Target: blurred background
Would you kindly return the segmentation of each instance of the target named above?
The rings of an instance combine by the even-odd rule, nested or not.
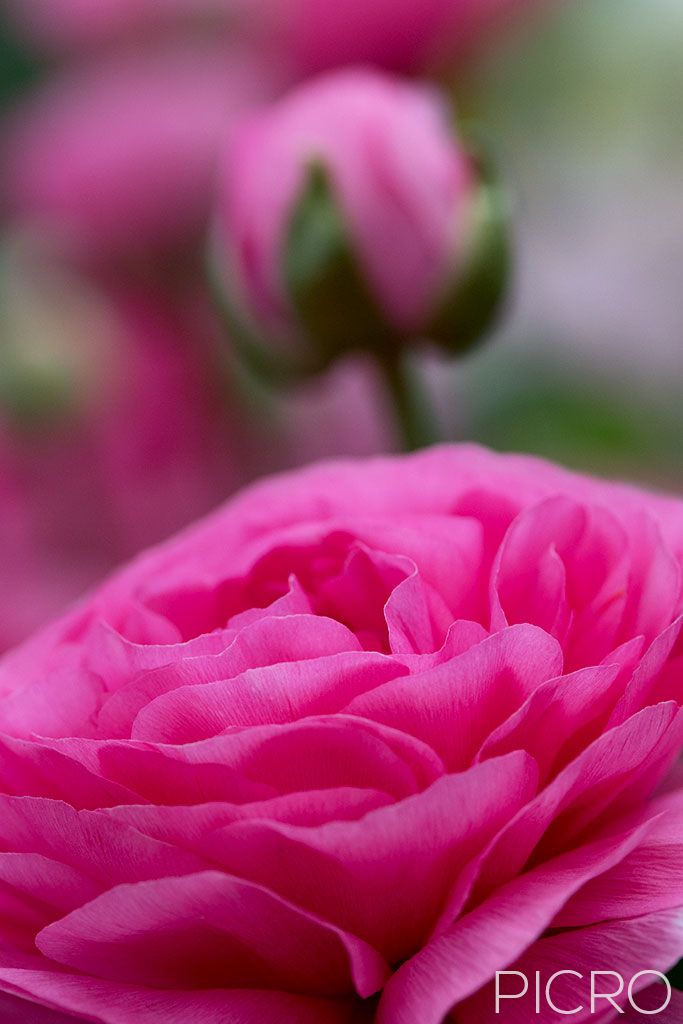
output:
[[[282,46],[283,25],[259,17],[260,2],[206,0],[158,5],[140,0],[4,0],[0,30],[0,561],[0,650],[17,642],[124,559],[205,513],[249,479],[321,457],[396,450],[398,443],[373,369],[357,357],[296,388],[270,391],[244,374],[223,335],[206,283],[203,257],[217,160],[235,122],[320,67],[374,58],[372,24],[359,37],[339,26],[328,49],[302,35]],[[511,194],[515,230],[514,279],[506,312],[489,340],[461,362],[426,353],[423,368],[439,408],[444,437],[539,453],[582,469],[633,478],[671,490],[683,490],[683,132],[683,6],[679,0],[579,0],[535,5],[533,17],[506,20],[476,45],[462,45],[436,60],[417,52],[419,40],[396,31],[379,61],[393,70],[434,74],[447,88],[463,121],[483,140]]]
[[[468,432],[494,446],[535,451],[583,468],[633,477],[679,490],[683,482],[683,173],[683,134],[678,127],[683,96],[683,6],[676,0],[595,0],[562,5],[526,34],[523,48],[480,66],[470,99],[474,112],[486,124],[516,198],[517,292],[494,344],[480,352],[462,376],[463,402],[468,409]]]

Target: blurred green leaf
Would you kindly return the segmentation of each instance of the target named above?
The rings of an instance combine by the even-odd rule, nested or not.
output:
[[[41,78],[43,69],[40,61],[28,52],[19,42],[0,15],[0,109],[4,108],[19,95]]]
[[[611,377],[603,379],[595,372],[549,366],[546,360],[525,357],[516,362],[497,360],[484,371],[474,375],[471,384],[470,431],[478,441],[502,450],[526,451],[582,468],[610,473],[626,471],[642,466],[649,476],[680,476],[680,450],[683,433],[683,420],[673,396],[655,401],[636,388],[621,387]]]

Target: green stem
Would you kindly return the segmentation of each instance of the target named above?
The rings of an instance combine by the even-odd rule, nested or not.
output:
[[[439,432],[428,392],[421,379],[418,368],[410,363],[405,352],[398,350],[379,358],[379,363],[388,395],[392,404],[404,451],[414,451],[431,445],[439,441]]]

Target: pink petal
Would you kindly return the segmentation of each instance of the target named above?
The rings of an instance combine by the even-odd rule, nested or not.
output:
[[[303,719],[299,722],[232,731],[218,737],[185,746],[156,746],[122,741],[91,745],[65,740],[60,746],[97,758],[101,772],[125,785],[135,786],[144,798],[159,804],[199,803],[221,799],[241,803],[272,798],[280,794],[312,789],[362,788],[383,791],[398,799],[421,790],[445,771],[437,755],[422,742],[380,724],[343,715]]]
[[[679,651],[683,626],[683,615],[668,626],[650,645],[628,684],[623,695],[610,719],[609,725],[618,725],[646,705],[657,703],[663,699],[660,690],[662,672],[670,658],[680,656]],[[667,699],[677,699],[678,703],[683,703],[683,687],[679,684]]]
[[[42,1005],[74,1014],[77,1020],[92,1019],[103,1024],[191,1024],[259,1024],[272,1020],[282,1024],[359,1024],[364,1018],[362,1005],[354,1000],[315,999],[282,992],[243,990],[215,990],[198,992],[153,990],[114,983],[60,970],[45,968],[46,961],[41,957],[8,952],[0,948],[0,989],[17,996],[36,1001]],[[68,1024],[58,1018],[53,1024]],[[48,1016],[44,1024],[52,1024]],[[35,1024],[43,1024],[38,1017]]]
[[[300,911],[265,889],[221,873],[208,871],[200,874],[119,886],[44,929],[37,937],[36,946],[50,959],[96,977],[156,988],[280,988],[307,994],[339,995],[356,990],[360,996],[369,996],[382,987],[389,969],[368,945]]]
[[[487,735],[518,708],[533,690],[562,670],[562,651],[554,639],[535,627],[526,625],[513,627],[486,639],[459,656],[426,673],[397,679],[357,698],[348,705],[347,712],[382,722],[418,737],[437,751],[452,771],[462,769],[469,764]]]
[[[45,743],[13,739],[0,733],[0,774],[5,794],[21,796],[26,794],[66,801],[78,809],[94,809],[128,802],[134,798],[134,791],[111,780],[58,749],[52,748]]]
[[[580,669],[573,673],[543,682],[528,698],[518,710],[487,735],[477,755],[478,759],[499,755],[515,749],[526,749],[537,759],[543,780],[562,760],[564,745],[571,741],[575,751],[585,745],[587,728],[597,719],[604,719],[615,703],[622,684],[620,665],[615,664]]]
[[[356,638],[345,626],[330,619],[304,614],[295,614],[280,618],[261,618],[244,626],[228,645],[211,655],[202,655],[180,659],[167,647],[165,659],[155,670],[144,671],[115,693],[104,705],[98,717],[99,734],[110,738],[129,738],[136,717],[144,708],[158,697],[182,687],[198,686],[231,679],[251,669],[357,650],[360,646]]]
[[[376,790],[343,788],[297,792],[254,803],[240,804],[217,802],[188,806],[137,805],[112,808],[105,812],[116,819],[160,841],[190,849],[209,833],[238,821],[264,818],[306,827],[311,827],[335,821],[357,820],[370,812],[393,802],[389,795]]]
[[[636,846],[647,829],[646,824],[615,838],[609,838],[563,855],[527,874],[514,879],[480,906],[457,921],[400,968],[385,987],[377,1017],[377,1024],[440,1024],[450,1009],[470,997],[494,976],[496,971],[506,969],[545,929],[564,902],[587,881],[615,864]]]
[[[58,1011],[51,1010],[12,996],[0,994],[0,1018],[4,1024],[74,1024],[75,1018],[71,1015],[66,1015]]]
[[[635,917],[683,906],[683,796],[677,794],[651,804],[650,812],[661,815],[639,847],[614,868],[584,886],[563,909],[553,923],[553,927],[578,927],[618,918]]]
[[[677,708],[671,704],[646,709],[620,726],[602,735],[572,762],[526,807],[521,810],[504,830],[485,859],[477,886],[478,893],[486,893],[521,870],[545,833],[550,829],[550,835],[545,841],[546,856],[568,847],[583,827],[607,809],[613,817],[621,807],[637,806],[636,795],[633,791],[645,778],[649,784],[653,758],[665,758],[672,748],[679,749]]]
[[[200,860],[190,854],[154,840],[98,812],[85,811],[77,812],[67,805],[60,802],[30,797],[19,798],[0,795],[0,846],[20,854],[39,854],[60,862],[103,884],[143,880],[191,872],[204,866]]]
[[[584,1011],[572,1015],[571,1019],[579,1022],[596,1020],[591,1008],[589,980],[591,971],[617,971],[628,982],[641,970],[666,972],[683,956],[683,911],[677,910],[602,924],[546,937],[534,943],[510,969],[529,973],[532,979],[536,970],[547,980],[556,971],[570,968],[584,975],[583,983],[574,977],[560,978],[552,991],[552,1002],[565,1013],[582,1005]],[[513,1024],[528,1024],[530,1016],[541,1024],[556,1024],[559,1014],[544,1003],[540,1014],[535,1014],[533,995],[527,999],[506,1001],[496,1016],[494,990],[489,986],[463,1006],[458,1006],[458,1018],[465,1024],[495,1024],[503,1016]],[[640,987],[651,985],[654,978],[650,975],[640,980]],[[614,1010],[614,1020],[625,1019]],[[605,1000],[596,1002],[596,1008],[605,1006]],[[634,990],[638,1002],[638,987],[636,983]],[[613,979],[604,979],[610,987]],[[663,1005],[663,995],[658,1004]]]
[[[178,689],[157,698],[139,713],[133,725],[132,738],[165,743],[188,743],[214,736],[228,728],[292,722],[304,716],[326,714],[340,710],[356,696],[406,672],[406,668],[388,657],[368,652],[348,652],[325,657],[248,670],[236,678]]]
[[[411,954],[429,934],[449,888],[470,858],[489,842],[507,818],[535,792],[536,768],[526,755],[520,752],[478,765],[461,774],[445,776],[419,795],[370,813],[358,822],[333,823],[309,829],[268,821],[241,822],[213,834],[199,848],[228,871],[249,878],[281,893],[284,897],[359,936],[384,953],[391,962]],[[457,808],[457,813],[446,813],[448,808]]]

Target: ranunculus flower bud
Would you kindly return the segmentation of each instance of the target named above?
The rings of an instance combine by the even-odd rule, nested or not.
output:
[[[259,354],[289,356],[304,369],[322,367],[346,350],[357,348],[385,353],[414,338],[429,338],[456,352],[465,349],[484,331],[496,309],[503,290],[506,248],[500,207],[495,190],[481,176],[476,162],[456,135],[444,102],[434,88],[405,83],[375,72],[355,70],[335,74],[303,86],[282,101],[248,119],[237,132],[225,164],[214,245],[219,274],[229,309],[243,329],[267,344],[258,346]]]

